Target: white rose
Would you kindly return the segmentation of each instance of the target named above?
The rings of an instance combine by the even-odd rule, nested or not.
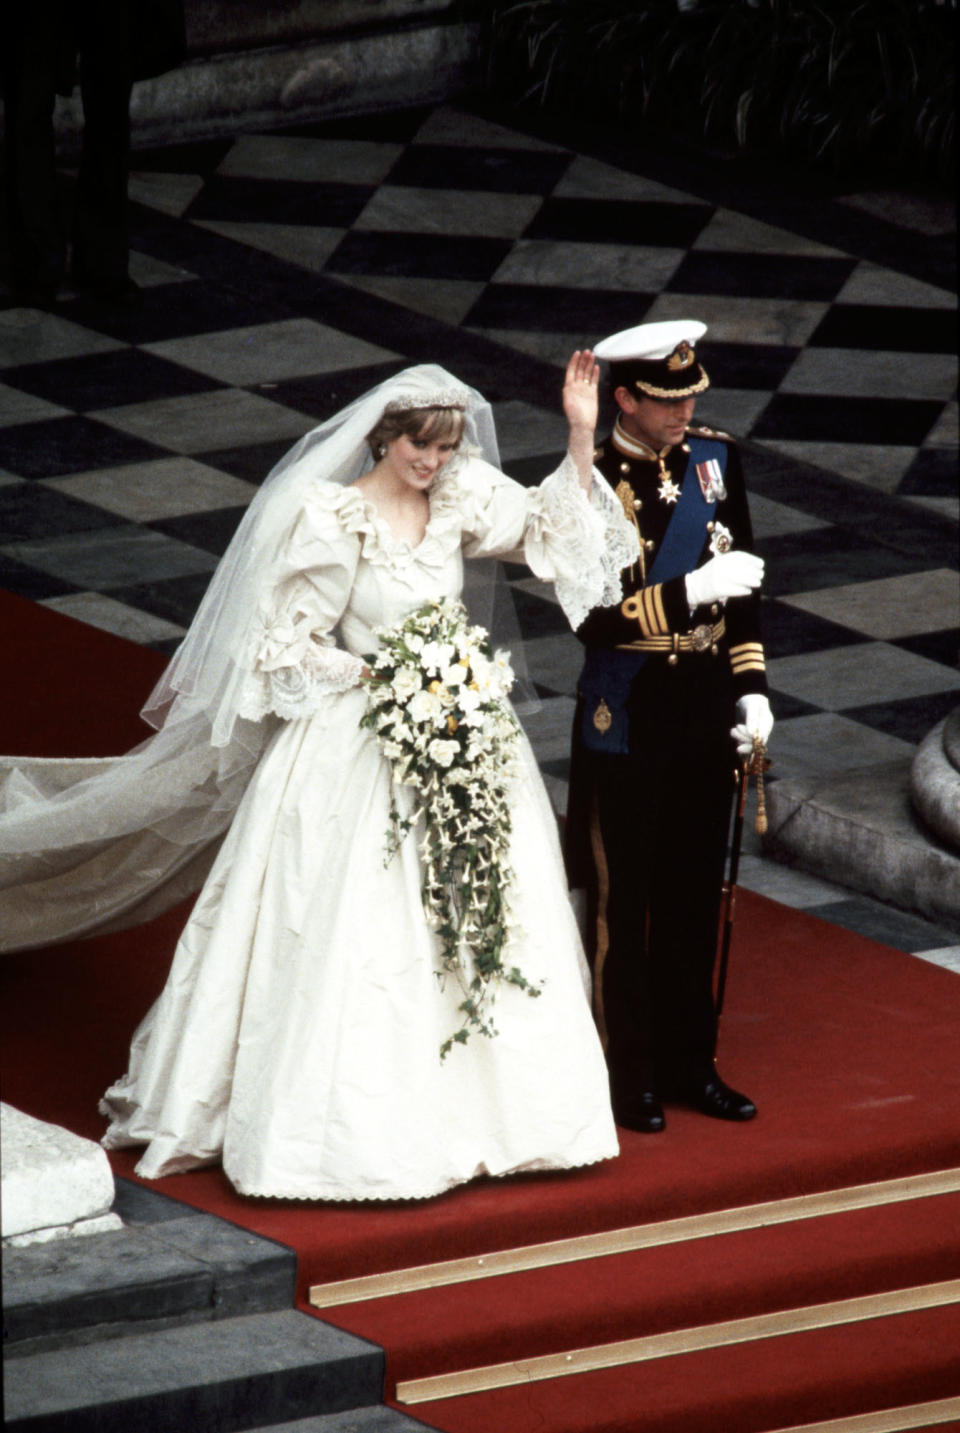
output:
[[[425,672],[435,674],[450,664],[454,651],[453,644],[433,641],[424,643],[420,656],[421,664]]]
[[[469,687],[462,687],[457,694],[457,703],[460,711],[466,715],[476,712],[480,706],[482,701],[480,693]]]
[[[401,667],[392,679],[391,686],[399,702],[404,703],[420,689],[421,683],[420,673],[411,667]]]
[[[442,709],[439,697],[431,692],[421,690],[414,695],[407,708],[411,720],[417,723],[435,722],[441,714]]]
[[[440,739],[434,739],[429,746],[428,753],[430,759],[443,768],[449,768],[459,752],[458,742]]]
[[[488,690],[494,674],[494,669],[491,663],[481,654],[477,653],[472,657],[471,664],[474,676],[474,680],[479,691],[484,692]]]
[[[450,687],[457,687],[465,682],[468,674],[468,669],[459,662],[455,662],[442,673],[442,680],[445,686]]]

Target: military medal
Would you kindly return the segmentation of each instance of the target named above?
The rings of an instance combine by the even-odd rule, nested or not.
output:
[[[664,472],[661,478],[658,491],[658,495],[660,500],[668,504],[675,504],[680,496],[681,490],[680,486],[670,478],[668,474]]]
[[[724,500],[727,495],[720,466],[716,459],[710,459],[703,463],[696,464],[696,471],[700,487],[705,501],[710,504]]]

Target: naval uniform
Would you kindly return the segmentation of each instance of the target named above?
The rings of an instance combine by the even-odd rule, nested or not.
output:
[[[740,461],[731,439],[703,427],[689,427],[685,443],[655,452],[626,433],[619,423],[594,459],[639,530],[641,558],[623,574],[624,601],[618,606],[595,609],[577,631],[587,650],[575,717],[567,850],[572,884],[588,890],[588,952],[593,965],[595,1010],[607,1053],[615,1103],[643,1090],[665,1095],[711,1075],[716,1035],[713,972],[736,753],[730,735],[736,698],[766,690],[757,593],[690,611],[683,576],[722,550],[754,550]]]

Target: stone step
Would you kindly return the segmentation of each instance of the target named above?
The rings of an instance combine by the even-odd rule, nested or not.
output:
[[[960,852],[949,849],[920,825],[911,805],[911,761],[906,759],[836,775],[772,781],[767,786],[768,829],[763,841],[764,852],[778,860],[923,917],[950,932],[960,931]]]
[[[381,1401],[384,1369],[383,1350],[307,1315],[290,1309],[177,1327],[7,1359],[5,1367],[5,1427],[8,1433],[128,1433],[134,1429],[149,1429],[151,1433],[183,1433],[187,1430],[228,1433],[350,1410],[367,1409]]]
[[[4,1340],[6,1355],[25,1356],[39,1351],[141,1333],[155,1328],[293,1308],[297,1259],[293,1250],[128,1181],[118,1180],[114,1209],[124,1222],[121,1230],[4,1250]]]
[[[336,1413],[326,1414],[279,1424],[260,1425],[246,1433],[435,1433],[435,1425],[427,1425],[396,1409],[383,1404]]]

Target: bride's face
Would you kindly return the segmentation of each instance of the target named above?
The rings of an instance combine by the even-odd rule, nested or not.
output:
[[[438,440],[414,435],[402,434],[389,443],[383,461],[392,476],[405,485],[419,491],[426,491],[440,470],[452,457],[458,446],[456,441],[449,439]]]

